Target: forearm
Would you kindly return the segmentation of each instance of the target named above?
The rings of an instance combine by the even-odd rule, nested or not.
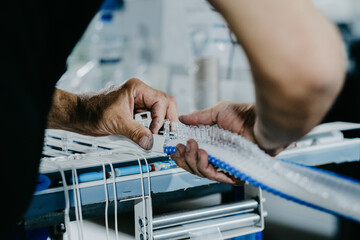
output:
[[[276,148],[289,143],[304,135],[313,127],[318,124],[329,109],[341,88],[344,77],[345,65],[345,59],[342,47],[341,39],[335,27],[326,19],[320,13],[308,0],[296,0],[292,1],[282,0],[256,1],[236,0],[209,0],[225,18],[247,55],[253,74],[256,93],[256,108],[257,118],[254,130],[256,139],[267,148]]]
[[[60,89],[56,89],[53,96],[53,101],[52,106],[48,115],[48,128],[67,130],[83,134],[92,135],[88,130],[94,128],[90,125],[95,121],[91,119],[91,112],[85,104],[83,100],[84,96],[79,95],[65,91]]]

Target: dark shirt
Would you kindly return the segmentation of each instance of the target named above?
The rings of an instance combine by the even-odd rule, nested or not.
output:
[[[340,121],[360,123],[360,54],[360,41],[354,41],[350,46],[350,56],[353,61],[355,66],[352,70],[347,73],[345,82],[343,87],[338,97],[330,110],[327,114],[323,121],[325,122]],[[323,168],[360,180],[360,165],[358,161],[353,162],[348,162],[340,164],[330,164],[323,166]],[[344,132],[344,136],[348,138],[360,138],[360,129],[349,131]]]
[[[356,41],[351,44],[350,58],[351,57],[355,64],[355,68],[348,72],[344,86],[336,101],[324,119],[324,122],[339,121],[344,121],[360,123],[360,46],[360,41]],[[359,180],[360,180],[360,164],[358,160],[353,162],[347,162],[339,164],[327,164],[319,167]],[[360,232],[359,223],[354,221],[348,220],[340,217],[338,227],[337,236],[333,239],[340,240],[356,239]],[[343,136],[350,138],[356,138],[360,137],[360,130],[345,131]]]
[[[47,116],[51,103],[52,96],[56,82],[65,71],[67,58],[89,23],[99,8],[102,0],[50,1],[31,0],[27,1],[21,0],[8,0],[2,3],[0,18],[0,55],[1,81],[0,107],[1,115],[0,120],[2,144],[0,183],[2,187],[2,206],[5,210],[2,215],[3,219],[0,229],[0,240],[4,237],[25,212],[31,200],[38,174],[38,170],[43,141],[43,136],[47,121]]]

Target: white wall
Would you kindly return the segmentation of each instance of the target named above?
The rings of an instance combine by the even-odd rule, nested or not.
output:
[[[354,11],[353,6],[353,2],[357,0],[312,0],[315,5],[328,17],[333,21],[336,22],[350,23],[353,19]]]

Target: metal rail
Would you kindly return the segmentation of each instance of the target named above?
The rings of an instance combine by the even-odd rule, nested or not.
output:
[[[165,240],[172,239],[172,240],[188,238],[190,237],[190,232],[203,231],[207,229],[213,229],[218,228],[222,232],[229,231],[234,229],[248,227],[252,227],[260,221],[260,215],[253,213],[246,213],[238,215],[224,217],[192,223],[173,227],[165,228],[166,229],[155,230],[153,234],[153,240]]]
[[[195,210],[184,212],[174,213],[158,216],[153,218],[153,229],[156,229],[168,227],[196,221],[209,219],[212,218],[229,215],[233,215],[239,213],[252,211],[258,207],[258,202],[254,200],[245,200],[247,201],[235,202],[237,203],[224,204]]]

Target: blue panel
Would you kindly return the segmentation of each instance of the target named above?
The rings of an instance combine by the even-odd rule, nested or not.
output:
[[[260,240],[264,239],[262,237],[262,232],[263,231],[247,235],[236,237],[228,239],[229,240]]]
[[[153,193],[157,193],[168,192],[210,184],[216,182],[196,176],[184,171],[178,173],[168,174],[151,177],[151,189]],[[46,194],[39,194],[35,195],[28,210],[24,216],[26,217],[39,215],[59,210],[64,209],[65,205],[64,195],[63,191]],[[104,184],[93,186],[80,188],[80,196],[82,205],[92,204],[106,201],[105,196]],[[133,179],[116,183],[117,199],[123,199],[142,195],[141,188],[141,183],[140,179]],[[114,199],[113,183],[108,183],[107,188],[109,199],[110,200]],[[69,190],[70,205],[74,206],[72,186]],[[144,190],[146,195],[148,192],[148,183],[147,178],[144,178]],[[122,179],[120,177],[116,179]]]

